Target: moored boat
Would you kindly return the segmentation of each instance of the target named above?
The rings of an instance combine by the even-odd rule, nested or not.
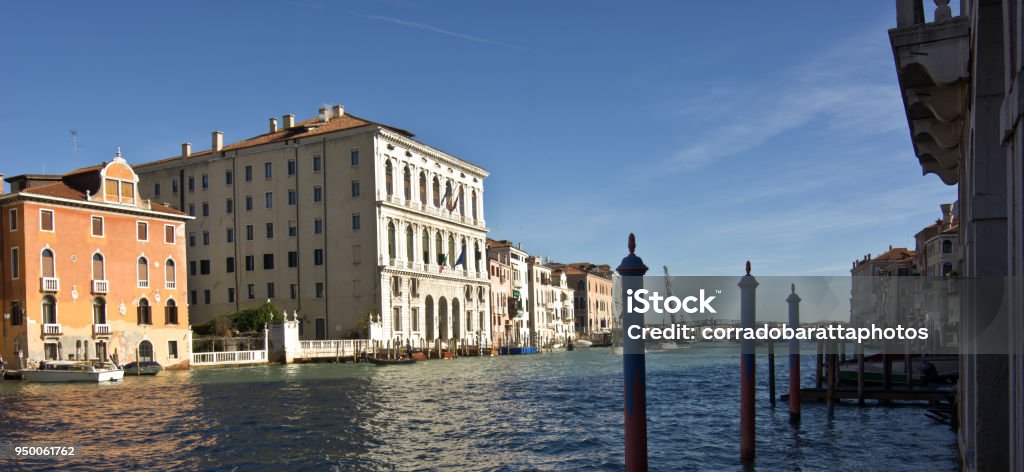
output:
[[[123,366],[123,369],[127,375],[156,375],[163,370],[162,366],[159,363],[150,361],[146,361],[142,362],[132,362]]]
[[[22,375],[25,380],[37,382],[94,382],[92,383],[123,380],[124,371],[112,363],[100,363],[73,361],[47,361],[40,364],[38,369],[22,371]]]
[[[955,383],[959,376],[959,358],[954,355],[912,355],[910,361],[913,383],[918,384],[927,383]],[[864,381],[868,384],[884,384],[884,367],[882,354],[875,354],[864,358]],[[890,375],[890,380],[893,385],[906,384],[906,368],[903,354],[893,354],[888,357],[891,364]],[[846,383],[856,383],[858,379],[858,362],[855,358],[840,362],[838,372],[839,381]]]
[[[573,342],[575,347],[578,348],[588,348],[592,346],[593,344],[591,341],[583,339],[578,339],[574,341]]]
[[[398,365],[416,364],[417,360],[412,358],[394,359],[389,359],[367,356],[366,360],[372,364],[377,366]]]

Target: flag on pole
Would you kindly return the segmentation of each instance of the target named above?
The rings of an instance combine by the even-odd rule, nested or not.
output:
[[[439,254],[438,259],[438,263],[440,267],[440,272],[444,272],[445,266],[447,262],[447,256],[444,254]]]
[[[466,267],[465,262],[466,264],[466,249],[464,245],[461,252],[457,260],[453,266],[453,267],[461,265],[462,265],[464,270]]]

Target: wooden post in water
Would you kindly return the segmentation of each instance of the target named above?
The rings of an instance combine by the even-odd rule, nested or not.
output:
[[[647,440],[645,347],[642,339],[633,339],[629,336],[623,336],[624,411],[625,421],[625,467],[627,472],[646,472],[648,468]],[[648,269],[641,258],[635,254],[635,236],[631,233],[628,239],[629,254],[624,258],[616,270],[622,278],[622,311],[621,315],[623,332],[628,333],[629,328],[636,326],[642,328],[644,321],[644,313],[633,313],[629,308],[632,304],[628,302],[634,291],[643,288],[643,277]]]
[[[755,344],[753,339],[742,339],[741,343],[740,422],[740,454],[741,460],[752,461],[755,457]],[[756,319],[756,288],[759,284],[751,274],[751,263],[746,261],[746,273],[738,284],[741,290],[741,327],[745,330],[753,332]]]
[[[789,340],[790,361],[789,384],[789,403],[790,421],[797,424],[800,420],[801,410],[800,385],[800,347],[799,340],[795,339]],[[789,307],[789,325],[794,329],[798,329],[800,325],[799,316],[799,304],[801,300],[799,296],[795,293],[795,284],[791,284],[791,293],[787,299]]]
[[[816,389],[821,391],[823,382],[823,373],[824,351],[824,340],[819,339],[817,342],[816,361],[816,370],[815,375]]]
[[[910,345],[909,341],[905,341],[904,350],[904,366],[906,382],[906,386],[907,390],[912,389],[912,379],[913,375],[912,364],[910,354]]]
[[[828,343],[828,368],[827,391],[827,401],[828,417],[831,418],[834,416],[835,395],[836,375],[837,362],[836,361],[836,354],[837,348],[836,341],[832,341]]]
[[[776,388],[775,365],[775,354],[774,341],[770,340],[768,342],[769,381],[769,385],[770,405],[774,408],[776,404]]]
[[[865,404],[864,387],[865,387],[864,370],[865,366],[864,359],[864,345],[858,342],[856,349],[856,354],[858,367],[857,380],[857,388],[858,402],[861,406]]]

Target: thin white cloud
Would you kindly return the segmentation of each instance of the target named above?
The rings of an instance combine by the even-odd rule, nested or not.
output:
[[[364,18],[377,21],[387,22],[403,26],[430,32],[444,35],[460,39],[485,44],[497,45],[516,49],[523,49],[521,46],[480,37],[448,30],[426,24],[414,22],[386,16],[368,15],[358,15]]]

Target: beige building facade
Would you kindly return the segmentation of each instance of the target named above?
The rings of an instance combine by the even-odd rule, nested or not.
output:
[[[483,168],[414,140],[412,133],[350,115],[340,106],[321,109],[316,117],[296,123],[293,114],[270,120],[266,133],[224,146],[221,132],[212,133],[211,150],[194,153],[185,143],[179,156],[138,166],[144,196],[182,210],[196,218],[188,224],[190,299],[194,324],[271,300],[282,309],[300,313],[300,332],[303,339],[328,339],[369,336],[375,339],[398,339],[415,343],[440,340],[490,337],[489,282],[484,258],[486,233],[483,210],[483,181],[488,175]]]

